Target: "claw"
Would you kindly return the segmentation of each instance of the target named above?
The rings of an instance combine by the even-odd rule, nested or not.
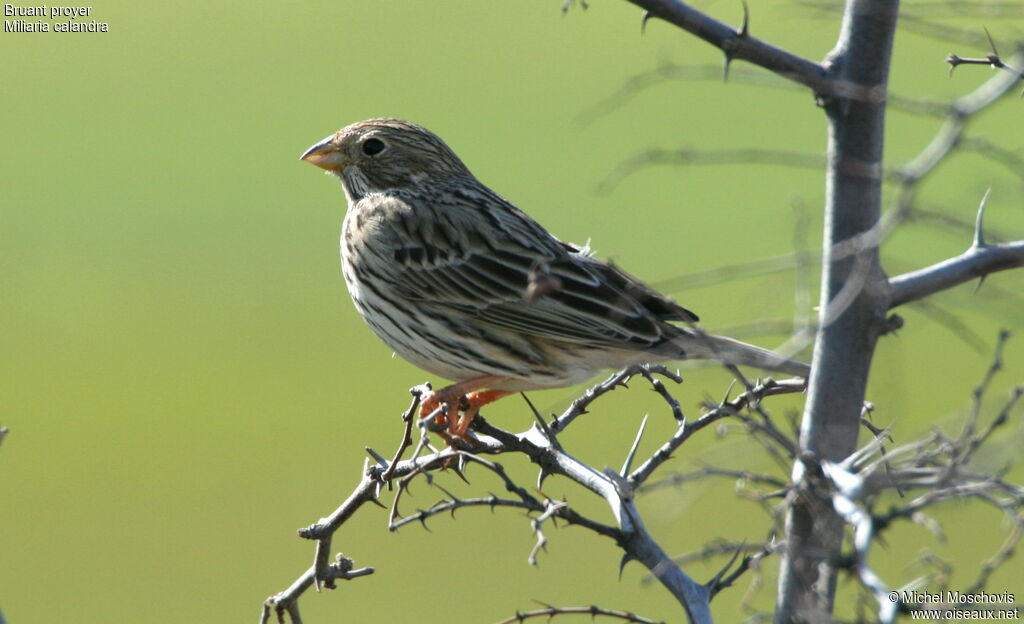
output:
[[[456,439],[469,441],[466,434],[481,407],[514,392],[503,390],[477,390],[504,380],[504,378],[493,376],[487,376],[462,382],[431,392],[423,397],[420,407],[420,419],[433,417],[435,424],[450,447]]]

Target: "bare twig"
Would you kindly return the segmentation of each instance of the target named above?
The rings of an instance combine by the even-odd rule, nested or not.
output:
[[[563,414],[553,419],[548,426],[550,431],[555,434],[561,433],[572,422],[578,417],[587,413],[587,409],[591,403],[601,396],[619,387],[626,387],[627,382],[634,376],[641,375],[653,380],[652,373],[663,375],[681,384],[682,378],[660,365],[634,365],[617,372],[604,381],[590,388],[580,397],[575,400]],[[675,405],[672,413],[676,413]]]
[[[283,616],[287,612],[293,624],[302,624],[296,599],[313,584],[317,577],[329,587],[334,587],[333,582],[338,579],[349,580],[374,573],[374,568],[363,568],[353,569],[353,561],[339,552],[334,563],[328,565],[318,571],[311,568],[286,590],[267,599],[264,604],[261,613],[260,624],[266,624],[273,613],[279,622],[283,622]]]
[[[645,90],[668,81],[722,81],[723,71],[721,65],[702,65],[677,63],[663,59],[652,69],[638,73],[626,79],[620,87],[601,101],[579,115],[576,122],[586,125],[605,115],[616,111]],[[756,68],[739,67],[729,69],[728,81],[733,84],[740,84],[766,88],[794,91],[801,90],[802,86]],[[912,114],[943,117],[948,113],[951,105],[947,102],[890,94],[886,103],[890,109]]]
[[[984,241],[982,217],[988,195],[987,193],[980,205],[973,243],[967,251],[960,255],[916,271],[891,278],[889,282],[892,291],[889,304],[891,308],[937,293],[973,279],[980,279],[992,273],[1013,268],[1024,266],[1024,240],[1000,244],[989,244]]]
[[[402,417],[403,420],[406,424],[402,440],[391,461],[388,463],[387,468],[381,476],[381,480],[390,484],[397,463],[412,443],[412,438],[411,433],[415,414],[423,397],[430,392],[431,388],[429,383],[409,389],[414,398],[409,407]]]
[[[800,253],[794,252],[751,261],[717,267],[713,269],[685,274],[656,282],[651,284],[660,291],[674,292],[714,284],[718,284],[732,280],[745,279],[789,271],[795,269],[802,260]],[[820,255],[814,254],[806,261],[812,264],[817,264],[820,260]]]
[[[672,487],[677,487],[690,482],[701,480],[711,477],[719,477],[756,484],[770,486],[780,490],[787,487],[788,483],[779,478],[766,474],[757,473],[746,470],[729,469],[710,466],[704,466],[699,469],[690,472],[673,474],[663,479],[645,484],[641,489],[642,493]]]
[[[629,0],[634,4],[644,9],[649,17],[655,17],[671,23],[721,49],[729,60],[745,60],[760,66],[788,79],[808,87],[815,93],[829,95],[847,90],[827,79],[824,66],[766,43],[750,35],[746,27],[735,29],[709,16],[678,0]],[[857,92],[862,97],[870,97],[868,93]]]
[[[1000,56],[995,43],[989,31],[985,28],[985,34],[989,44],[991,51],[985,58],[963,58],[953,54],[949,54],[946,61],[950,66],[951,72],[960,65],[987,65],[993,68],[1005,70],[1018,79],[1024,79],[1024,72],[1004,62]]]
[[[599,616],[607,617],[638,624],[664,624],[628,612],[611,610],[595,606],[581,607],[559,607],[549,606],[544,608],[521,612],[517,612],[515,616],[502,620],[496,624],[509,624],[518,623],[533,618],[544,618],[548,620],[560,615],[588,615],[593,619]]]
[[[673,381],[678,384],[682,383],[683,379],[677,372],[673,372],[661,365],[647,365],[641,368],[640,373],[652,386],[652,390],[660,395],[666,402],[669,406],[676,422],[681,424],[686,420],[680,404],[670,393],[660,379],[654,376],[655,372]]]
[[[608,193],[615,189],[622,181],[638,171],[654,165],[689,165],[696,166],[746,164],[755,163],[820,171],[824,169],[826,162],[824,155],[761,149],[714,150],[681,148],[676,150],[660,149],[648,149],[622,161],[605,178],[597,187],[599,193]]]
[[[769,396],[802,392],[806,383],[801,379],[793,379],[776,382],[770,378],[730,401],[725,401],[691,423],[684,422],[677,430],[675,434],[629,476],[630,482],[636,487],[642,486],[655,470],[671,457],[672,453],[696,432],[725,417],[737,415],[741,410],[762,399]]]
[[[689,65],[663,61],[654,68],[630,77],[614,92],[578,116],[577,121],[582,125],[588,124],[600,117],[616,110],[638,94],[655,85],[669,80],[692,81],[721,80],[723,76],[722,66],[718,65]],[[755,68],[739,67],[730,70],[729,81],[735,83],[790,90],[802,89],[801,86]]]
[[[743,575],[749,570],[756,566],[759,561],[773,553],[771,546],[762,547],[752,554],[744,555],[738,566],[730,572],[733,564],[744,550],[744,546],[742,545],[735,550],[732,558],[709,583],[713,597],[723,590],[731,586]]]
[[[919,299],[908,304],[927,318],[947,329],[954,338],[963,342],[977,353],[982,354],[989,348],[986,342],[968,325],[958,316],[935,302],[927,299]]]

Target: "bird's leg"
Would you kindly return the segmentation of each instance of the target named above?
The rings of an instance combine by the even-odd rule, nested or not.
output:
[[[449,420],[449,425],[448,434],[455,437],[463,437],[482,406],[514,393],[514,391],[498,390],[487,390],[485,391],[475,392],[465,395],[466,402],[467,406],[464,410],[462,415],[455,424],[453,429]]]
[[[505,377],[489,375],[460,382],[432,392],[422,399],[420,410],[420,417],[425,418],[435,411],[441,404],[448,403],[448,409],[438,415],[436,421],[438,425],[445,425],[448,432],[456,431],[461,421],[458,414],[462,398],[474,394],[485,394],[504,391],[491,391],[480,393],[474,392],[481,389],[506,380]],[[509,393],[505,393],[481,403],[472,411],[472,415],[459,435],[465,432],[480,406]],[[471,403],[469,409],[473,409]]]

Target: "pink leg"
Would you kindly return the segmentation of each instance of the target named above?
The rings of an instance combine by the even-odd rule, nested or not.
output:
[[[476,391],[507,379],[499,376],[484,376],[474,379],[463,381],[430,393],[421,401],[420,418],[428,416],[444,403],[448,404],[448,409],[437,416],[437,425],[446,425],[446,433],[450,436],[463,437],[480,407],[511,393],[510,391],[491,390],[480,392]],[[461,418],[458,414],[461,400],[464,396],[469,403],[469,407]]]
[[[487,391],[475,392],[465,395],[465,397],[469,405],[453,428],[449,427],[448,434],[458,437],[463,437],[482,406],[514,393],[513,391],[497,390],[485,390]]]

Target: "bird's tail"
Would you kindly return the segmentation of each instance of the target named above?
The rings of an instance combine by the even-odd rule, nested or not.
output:
[[[808,378],[810,371],[810,366],[804,362],[783,356],[766,349],[721,336],[701,333],[693,337],[692,342],[688,342],[687,358],[699,358],[714,359],[729,364],[753,367]]]

